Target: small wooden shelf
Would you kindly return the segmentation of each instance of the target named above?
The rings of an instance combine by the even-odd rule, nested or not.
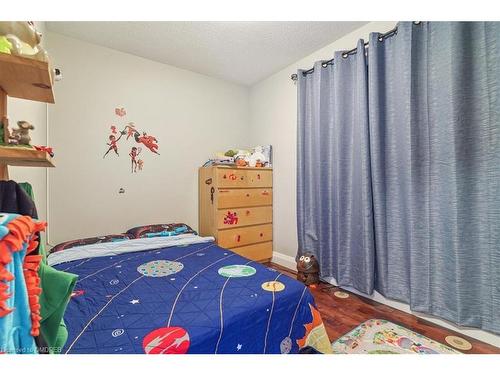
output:
[[[8,96],[48,103],[55,103],[53,89],[53,81],[50,68],[48,63],[26,58],[3,53],[0,53],[0,87]]]
[[[4,146],[0,146],[0,164],[15,166],[42,167],[55,167],[51,157],[47,152],[29,148],[20,147]]]

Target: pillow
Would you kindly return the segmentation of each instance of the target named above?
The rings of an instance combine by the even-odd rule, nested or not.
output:
[[[94,244],[110,242],[115,242],[129,240],[135,238],[127,234],[115,234],[113,235],[106,235],[102,236],[79,239],[68,241],[58,244],[51,249],[48,253],[53,253],[74,247]]]
[[[126,234],[130,235],[133,238],[143,238],[152,237],[169,236],[173,236],[181,234],[197,234],[197,232],[187,225],[182,223],[170,223],[168,224],[155,224],[143,226],[135,227],[127,230]]]

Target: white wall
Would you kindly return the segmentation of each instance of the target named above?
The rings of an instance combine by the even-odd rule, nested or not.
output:
[[[216,150],[223,150],[235,145],[246,144],[248,135],[248,88],[148,60],[49,32],[48,43],[53,63],[62,70],[64,78],[55,85],[56,105],[49,107],[50,141],[56,155],[56,168],[49,171],[49,243],[54,244],[66,240],[102,234],[119,233],[133,226],[176,221],[184,222],[196,227],[198,219],[197,170]],[[158,138],[160,156],[152,154],[144,146],[141,157],[145,162],[144,170],[136,174],[131,174],[129,153],[132,143],[120,143],[120,158],[111,153],[103,160],[111,124],[118,124],[114,110],[118,105],[127,109],[126,119],[135,123],[139,130],[143,129]],[[122,186],[127,193],[117,194]]]
[[[47,145],[47,104],[32,101],[13,98],[8,97],[8,114],[10,127],[15,128],[18,121],[23,120],[34,124],[35,130],[31,132],[32,144],[37,145]],[[46,202],[47,187],[46,168],[26,167],[19,167],[9,166],[9,178],[18,182],[29,182],[33,187],[35,198],[35,202],[40,220],[46,220],[47,207]],[[45,26],[44,22],[36,22],[35,24],[38,30],[43,33],[42,45],[46,45]]]
[[[397,22],[372,22],[302,59],[253,86],[250,92],[250,122],[252,138],[252,143],[257,144],[271,143],[273,146],[274,188],[273,196],[274,200],[273,234],[274,238],[274,249],[273,260],[278,263],[290,268],[295,269],[295,257],[298,245],[296,227],[296,156],[297,108],[297,97],[296,86],[290,79],[291,74],[296,73],[297,69],[310,68],[315,61],[333,58],[333,52],[339,50],[348,50],[354,48],[360,38],[367,40],[370,32],[385,32],[393,28]],[[493,334],[476,329],[463,329],[443,320],[411,312],[408,305],[387,299],[376,293],[367,297],[401,310],[408,312],[448,328],[500,347],[500,337]],[[336,280],[328,280],[334,284]]]

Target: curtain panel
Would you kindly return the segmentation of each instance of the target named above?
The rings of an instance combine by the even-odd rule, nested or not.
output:
[[[319,257],[323,277],[334,277],[341,286],[351,286],[365,293],[376,290],[388,298],[408,303],[412,310],[436,315],[458,324],[500,333],[500,22],[401,22],[396,35],[380,40],[377,33],[371,34],[366,59],[360,40],[357,53],[345,59],[337,52],[333,64],[324,69],[318,62],[312,75],[298,74],[298,216],[299,252],[312,251]],[[365,74],[361,74],[361,64],[366,64]]]
[[[340,52],[335,53],[335,64],[323,68],[320,62],[316,63],[314,73],[306,77],[299,71],[298,87],[300,104],[298,108],[299,123],[298,148],[299,157],[297,203],[299,254],[305,251],[313,251],[319,259],[322,276],[333,276],[341,285],[353,287],[365,293],[372,293],[374,284],[374,237],[369,149],[368,118],[367,63],[362,39],[357,45],[357,53],[344,58]]]

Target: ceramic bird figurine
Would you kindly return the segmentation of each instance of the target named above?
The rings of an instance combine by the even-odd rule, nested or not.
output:
[[[319,263],[315,256],[311,253],[307,252],[298,259],[297,266],[297,279],[303,283],[308,286],[315,285],[319,283]]]

